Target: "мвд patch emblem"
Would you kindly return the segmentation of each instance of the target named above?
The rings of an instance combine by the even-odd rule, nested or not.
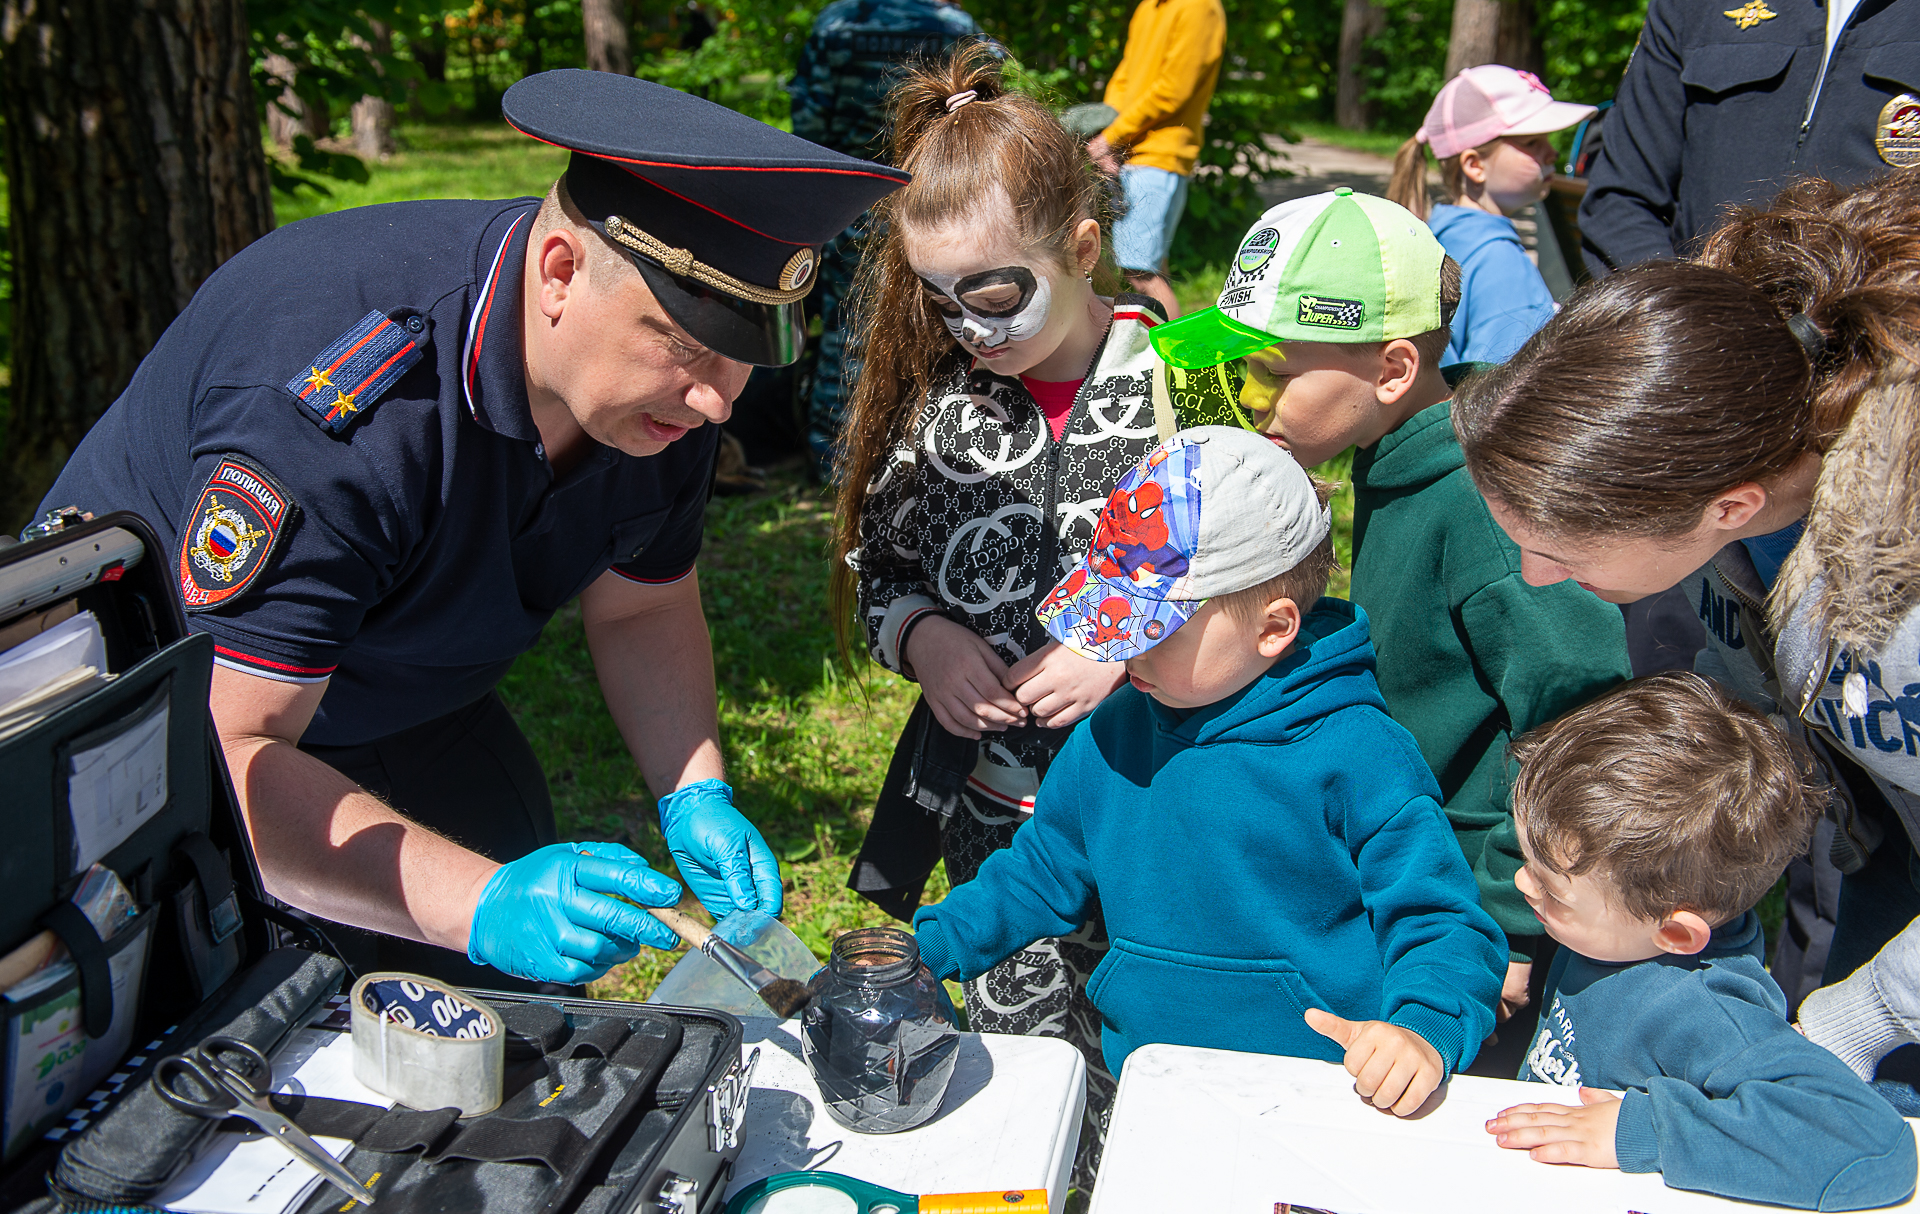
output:
[[[184,609],[189,612],[212,610],[242,593],[274,556],[298,507],[274,478],[260,466],[240,455],[225,455],[212,474],[180,535],[179,584]]]

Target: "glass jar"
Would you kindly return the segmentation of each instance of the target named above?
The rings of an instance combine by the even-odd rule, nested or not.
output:
[[[942,984],[922,965],[913,935],[896,927],[850,931],[834,941],[828,964],[808,983],[815,996],[802,1015],[802,1053],[831,1117],[842,1126],[863,1133],[890,1133],[910,1129],[930,1119],[937,1112],[953,1072],[958,1046],[957,1016]]]

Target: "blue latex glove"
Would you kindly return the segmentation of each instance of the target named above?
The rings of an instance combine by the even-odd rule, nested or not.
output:
[[[658,801],[662,830],[682,877],[716,921],[738,909],[755,909],[777,917],[784,901],[778,862],[756,828],[732,805],[733,791],[723,780],[709,779],[686,785]]]
[[[679,938],[655,917],[619,898],[650,906],[674,906],[681,896],[681,887],[628,848],[610,842],[549,845],[501,867],[484,887],[471,922],[468,954],[471,960],[529,981],[580,984],[599,977],[615,965],[633,958],[641,944],[661,949],[677,948]]]

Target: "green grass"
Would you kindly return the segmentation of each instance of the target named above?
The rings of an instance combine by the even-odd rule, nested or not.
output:
[[[384,161],[369,164],[370,180],[364,184],[326,180],[329,197],[304,188],[292,196],[277,192],[274,197],[277,222],[282,225],[318,214],[379,203],[432,198],[500,199],[543,195],[564,169],[568,153],[518,133],[501,122],[470,124],[401,124],[395,129],[400,150]]]

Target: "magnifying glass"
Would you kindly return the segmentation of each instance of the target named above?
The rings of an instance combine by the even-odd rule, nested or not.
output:
[[[840,1174],[820,1171],[793,1171],[764,1178],[743,1188],[728,1203],[723,1214],[1006,1214],[1048,1214],[1048,1196],[1045,1190],[1008,1190],[958,1194],[916,1195],[899,1192]]]

